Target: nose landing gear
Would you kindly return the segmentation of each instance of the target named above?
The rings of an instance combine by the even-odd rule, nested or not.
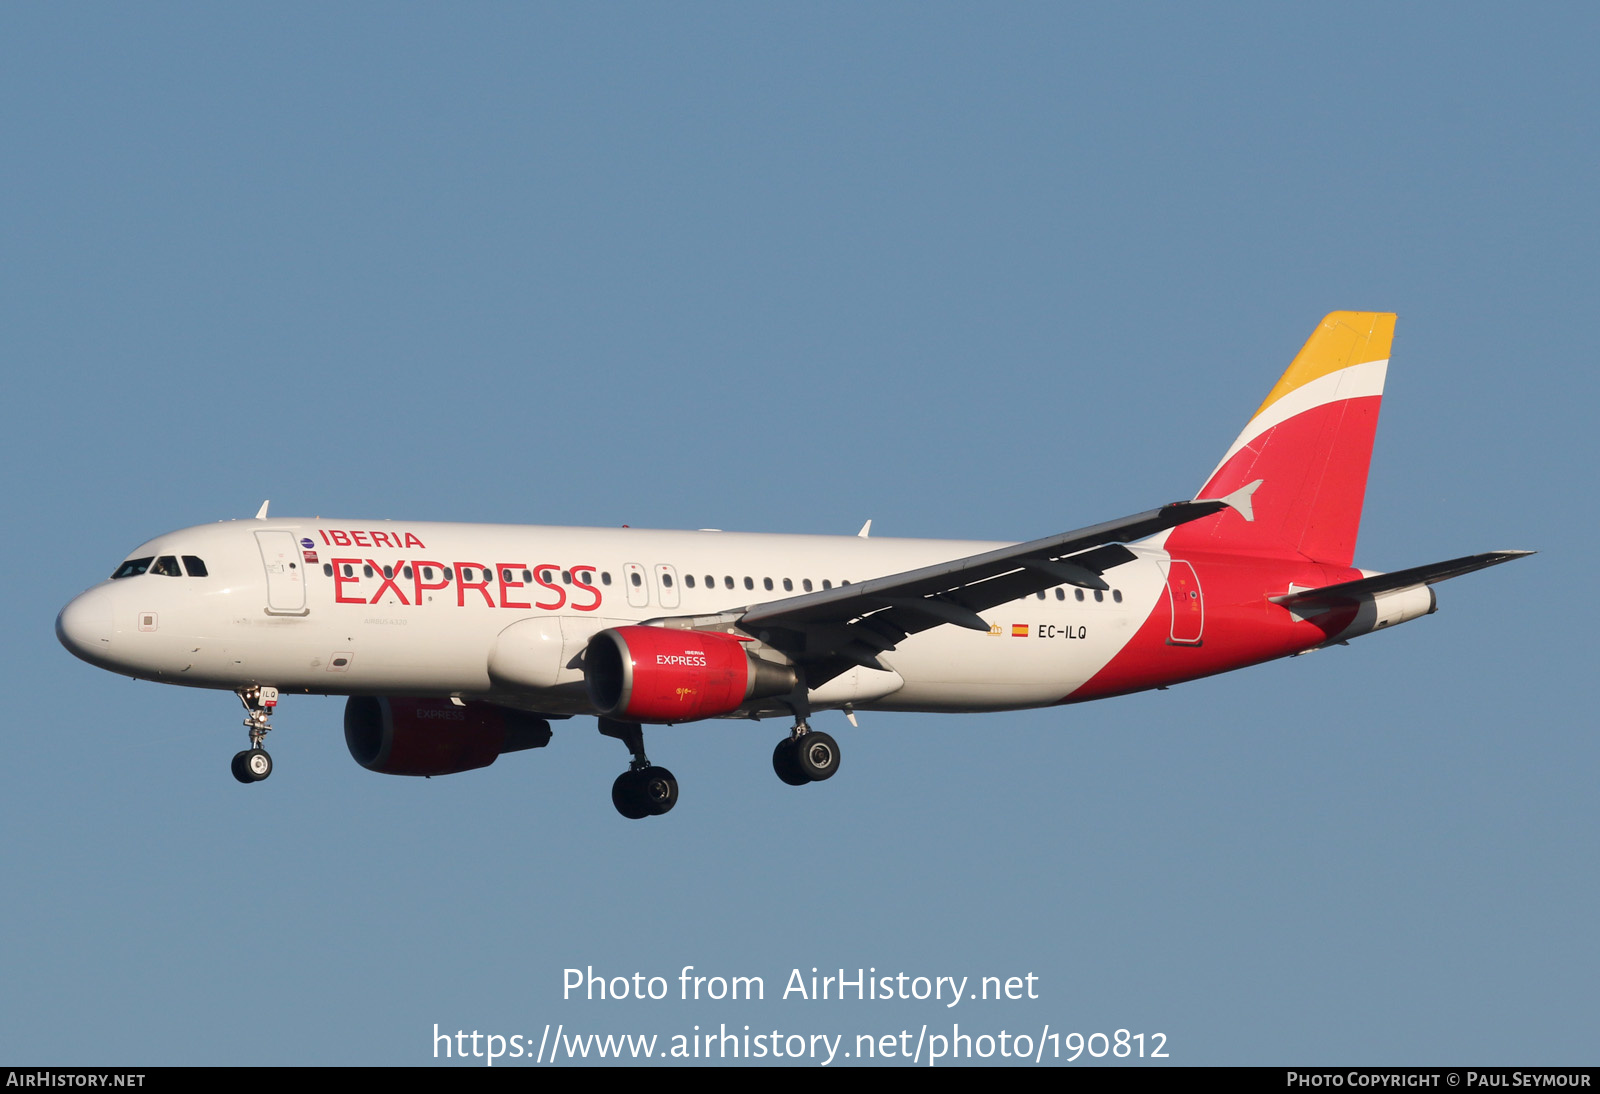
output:
[[[247,712],[244,724],[249,731],[251,748],[234,755],[231,766],[232,774],[239,782],[248,784],[264,780],[272,774],[273,764],[271,757],[261,746],[266,733],[271,730],[270,715],[278,700],[278,690],[273,687],[252,686],[244,689],[239,689],[237,693]]]

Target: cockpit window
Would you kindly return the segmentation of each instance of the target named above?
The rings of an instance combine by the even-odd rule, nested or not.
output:
[[[150,569],[151,573],[163,576],[179,577],[183,576],[176,556],[160,556]]]
[[[153,556],[143,558],[126,560],[112,575],[112,579],[118,579],[141,575],[147,571],[154,560]]]
[[[194,577],[207,577],[208,573],[205,563],[198,556],[182,556],[183,564],[189,576]]]

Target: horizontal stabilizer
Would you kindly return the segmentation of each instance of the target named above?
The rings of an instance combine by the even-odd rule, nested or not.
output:
[[[1309,590],[1301,590],[1270,598],[1271,602],[1288,607],[1317,603],[1358,600],[1364,596],[1420,585],[1429,585],[1536,553],[1531,551],[1508,550],[1463,557]]]

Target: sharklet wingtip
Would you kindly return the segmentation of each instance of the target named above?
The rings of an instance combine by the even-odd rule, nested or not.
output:
[[[1220,499],[1200,499],[1217,501],[1239,513],[1246,522],[1254,522],[1253,512],[1252,495],[1262,484],[1264,479],[1256,479]]]

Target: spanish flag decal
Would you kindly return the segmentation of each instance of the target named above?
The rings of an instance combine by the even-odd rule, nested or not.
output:
[[[1012,637],[1023,637],[1025,638],[1029,636],[1029,624],[1013,624],[1011,630]]]

